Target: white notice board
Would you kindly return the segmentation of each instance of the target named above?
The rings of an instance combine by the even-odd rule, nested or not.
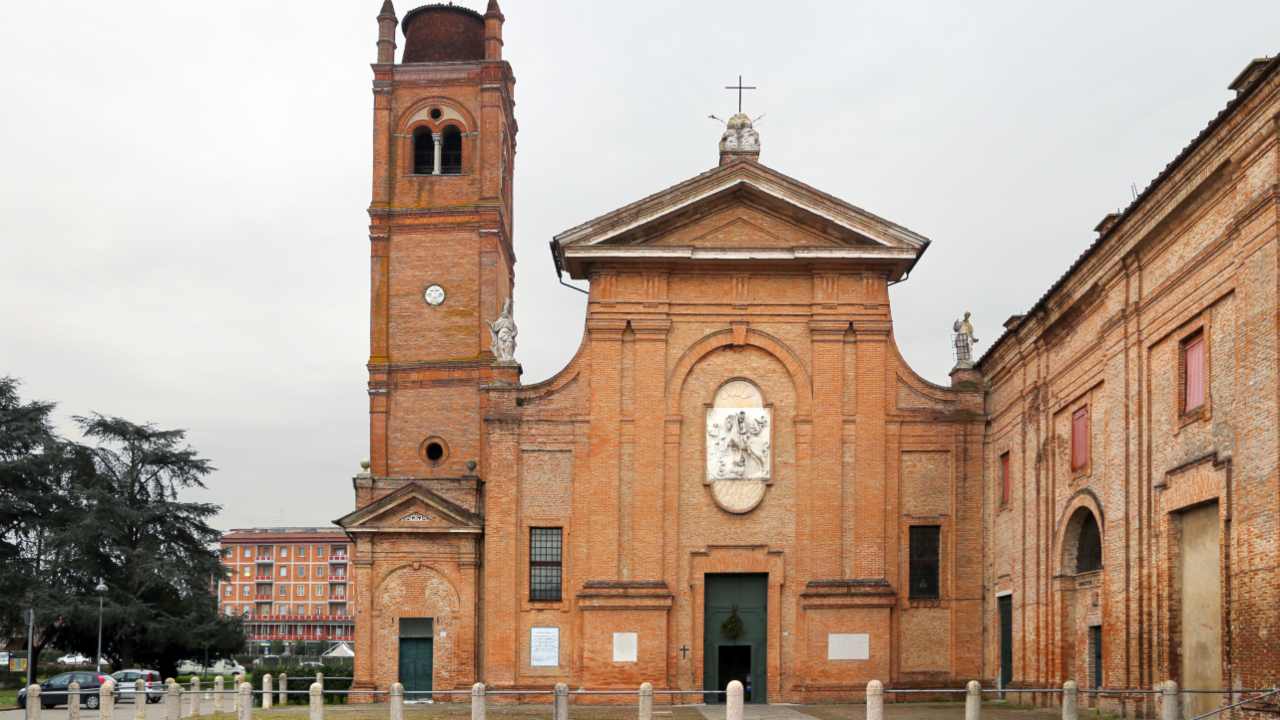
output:
[[[613,633],[613,662],[617,663],[630,662],[637,662],[638,652],[638,635],[634,632],[621,632],[619,633]]]
[[[534,667],[558,667],[559,645],[559,627],[531,627],[530,632],[530,665]]]
[[[828,660],[869,660],[869,634],[849,634],[833,633],[828,635]]]

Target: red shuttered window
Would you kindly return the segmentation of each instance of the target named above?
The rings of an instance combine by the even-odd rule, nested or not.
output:
[[[1071,436],[1071,467],[1073,471],[1083,469],[1089,464],[1089,426],[1088,405],[1075,411],[1072,417]]]
[[[1011,497],[1010,458],[1008,451],[1000,456],[1000,505],[1003,507],[1008,505]]]
[[[1198,334],[1185,342],[1182,347],[1184,379],[1183,412],[1190,412],[1203,406],[1205,398],[1205,364],[1203,335]]]

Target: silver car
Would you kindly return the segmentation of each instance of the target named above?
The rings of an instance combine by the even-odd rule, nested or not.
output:
[[[145,689],[146,701],[150,703],[158,703],[163,697],[165,688],[159,672],[154,670],[138,669],[124,669],[116,672],[111,675],[116,684],[116,695],[119,700],[127,699],[136,702],[136,681],[140,679],[145,682]]]

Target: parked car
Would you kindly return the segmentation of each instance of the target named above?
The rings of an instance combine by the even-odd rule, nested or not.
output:
[[[163,681],[159,672],[154,670],[140,669],[127,669],[113,673],[111,677],[116,683],[116,696],[121,700],[127,698],[136,703],[136,681],[140,679],[145,682],[145,689],[146,703],[158,703],[163,697],[165,689]]]
[[[99,705],[99,690],[108,677],[92,671],[77,671],[57,674],[40,683],[40,705],[45,708],[68,704],[68,687],[73,680],[80,685],[80,704],[89,709],[96,709]],[[25,709],[27,700],[27,688],[23,687],[18,691],[18,706]]]
[[[215,662],[207,671],[216,674],[228,675],[243,674],[246,672],[244,667],[234,660],[222,659]]]

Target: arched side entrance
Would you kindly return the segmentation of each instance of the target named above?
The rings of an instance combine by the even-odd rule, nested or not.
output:
[[[1059,648],[1062,680],[1073,679],[1083,688],[1106,687],[1104,607],[1103,516],[1098,500],[1090,491],[1080,491],[1068,505],[1059,535],[1058,572],[1061,611],[1059,634]]]

